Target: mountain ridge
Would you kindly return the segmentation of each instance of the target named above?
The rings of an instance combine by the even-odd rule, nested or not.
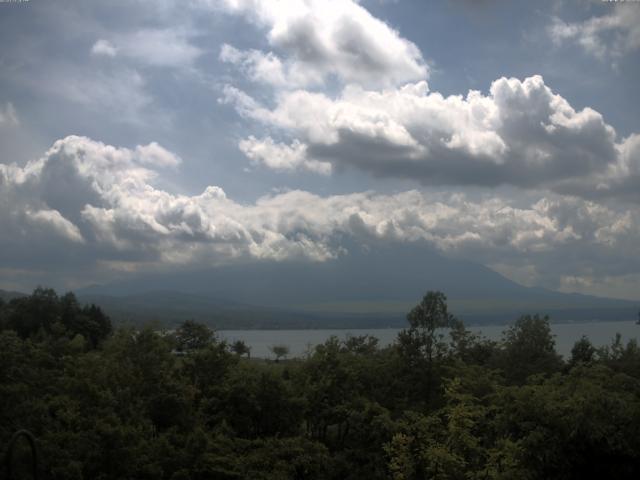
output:
[[[575,293],[562,293],[540,287],[523,286],[484,266],[470,261],[447,258],[431,250],[410,245],[403,248],[380,248],[368,251],[353,249],[349,255],[321,263],[283,262],[262,262],[246,265],[233,265],[196,271],[144,276],[101,286],[93,286],[78,290],[80,298],[90,298],[96,295],[118,298],[131,307],[145,294],[150,301],[163,298],[161,292],[170,292],[184,301],[191,295],[194,302],[209,306],[210,316],[197,308],[191,309],[195,317],[215,321],[215,311],[227,319],[232,311],[248,316],[275,318],[279,315],[291,319],[295,324],[308,325],[366,325],[368,317],[373,325],[403,326],[406,312],[429,290],[441,290],[447,295],[452,312],[468,323],[505,323],[527,313],[551,314],[553,321],[620,320],[636,318],[637,302],[599,297]],[[190,311],[186,304],[181,310],[186,314]],[[261,326],[270,322],[257,321]]]

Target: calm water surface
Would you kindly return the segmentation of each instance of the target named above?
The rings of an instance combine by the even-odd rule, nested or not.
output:
[[[275,345],[287,345],[290,350],[290,357],[303,356],[307,350],[326,341],[330,336],[334,335],[341,339],[345,339],[348,335],[357,336],[369,334],[378,338],[381,346],[388,345],[395,340],[399,329],[390,329],[339,329],[297,330],[234,330],[218,331],[219,336],[229,341],[242,340],[251,347],[251,356],[261,358],[273,358],[269,347]],[[632,320],[625,322],[599,322],[560,324],[555,324],[551,326],[556,342],[556,351],[566,357],[570,356],[570,351],[574,344],[582,335],[586,335],[594,345],[599,346],[610,344],[617,332],[621,334],[624,343],[633,338],[638,339],[640,335],[640,325],[636,325]],[[482,334],[489,339],[498,340],[507,326],[471,326],[467,328],[471,331]]]

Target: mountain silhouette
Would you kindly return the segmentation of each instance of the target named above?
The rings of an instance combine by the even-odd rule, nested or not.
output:
[[[174,321],[182,316],[215,322],[216,317],[226,325],[235,326],[233,318],[244,318],[236,326],[252,326],[251,318],[261,318],[260,326],[270,326],[269,318],[279,325],[326,326],[374,325],[402,325],[407,311],[429,290],[443,291],[448,297],[452,311],[469,323],[504,323],[526,313],[550,314],[555,321],[623,320],[635,318],[636,302],[576,294],[567,294],[541,288],[525,287],[482,265],[467,260],[451,259],[424,247],[406,245],[401,248],[381,246],[369,249],[354,247],[348,253],[333,260],[322,262],[257,262],[224,266],[213,268],[142,276],[104,285],[95,285],[77,291],[82,299],[102,304],[107,310],[117,308],[134,319],[136,312],[162,320],[169,314]]]

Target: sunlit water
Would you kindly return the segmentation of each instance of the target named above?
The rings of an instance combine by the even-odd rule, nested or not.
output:
[[[326,341],[330,336],[334,335],[341,339],[345,339],[348,335],[357,336],[369,334],[378,338],[380,346],[386,346],[395,340],[400,329],[329,329],[307,330],[227,330],[218,332],[220,337],[229,341],[243,340],[251,349],[251,357],[264,358],[274,358],[269,348],[274,345],[286,345],[290,351],[289,357],[297,357],[302,356],[313,347]],[[570,356],[570,351],[574,344],[582,335],[586,335],[595,346],[609,345],[617,333],[621,333],[624,344],[631,339],[640,337],[640,326],[631,321],[625,322],[602,322],[555,324],[551,326],[556,342],[556,351],[566,357]],[[480,333],[490,339],[499,340],[507,326],[475,326],[468,327],[472,332]]]

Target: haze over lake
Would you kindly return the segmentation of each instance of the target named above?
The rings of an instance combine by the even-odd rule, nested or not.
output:
[[[269,348],[274,345],[287,345],[290,349],[290,357],[298,357],[306,355],[310,348],[322,343],[332,336],[336,336],[342,340],[350,336],[371,335],[379,339],[380,346],[385,346],[394,342],[400,329],[389,328],[385,329],[335,329],[301,330],[226,330],[217,332],[220,337],[231,342],[238,340],[242,340],[250,346],[252,357],[261,358],[274,358]],[[574,343],[584,335],[588,337],[595,346],[599,347],[611,344],[617,333],[621,334],[623,343],[640,337],[640,326],[631,320],[623,322],[595,322],[552,324],[551,328],[555,338],[557,352],[568,358]],[[503,331],[509,326],[503,325],[494,325],[490,326],[469,326],[469,330],[475,333],[480,333],[491,340],[500,340]]]

